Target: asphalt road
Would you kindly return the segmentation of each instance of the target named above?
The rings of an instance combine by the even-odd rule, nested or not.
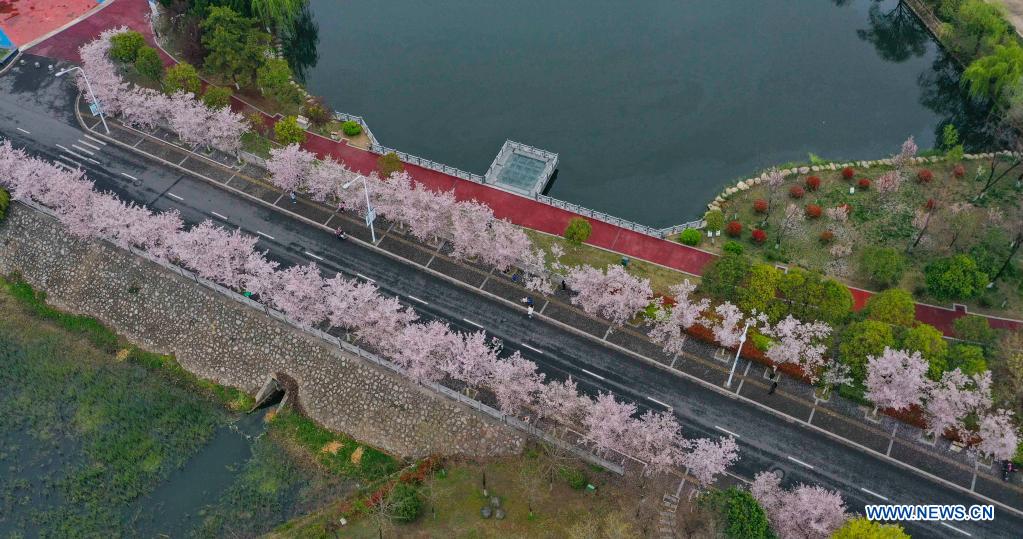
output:
[[[757,408],[737,401],[683,377],[674,376],[613,349],[539,319],[529,320],[517,309],[403,263],[351,241],[341,242],[329,233],[286,216],[112,144],[105,145],[85,135],[74,116],[75,90],[71,82],[53,78],[44,67],[32,68],[34,57],[28,57],[26,66],[17,66],[0,78],[0,135],[33,154],[54,161],[81,163],[98,188],[162,211],[177,209],[189,225],[208,219],[259,236],[259,247],[285,265],[314,261],[329,275],[337,272],[374,280],[383,293],[395,295],[415,307],[423,318],[436,317],[469,332],[480,327],[502,340],[506,351],[517,350],[540,366],[546,376],[560,379],[570,374],[587,392],[612,391],[620,398],[636,402],[641,409],[672,407],[688,436],[720,436],[726,431],[738,435],[741,459],[730,471],[747,481],[758,471],[770,469],[784,473],[786,483],[813,483],[841,491],[851,511],[861,512],[867,503],[939,504],[981,504],[976,498]],[[1023,527],[1021,515],[997,507],[995,521],[950,523],[902,523],[914,537],[1018,537]]]

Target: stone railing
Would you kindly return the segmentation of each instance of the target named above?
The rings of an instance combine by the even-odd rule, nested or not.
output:
[[[373,134],[368,125],[362,117],[338,111],[334,111],[335,118],[343,122],[349,121],[353,121],[359,124],[362,128],[368,139],[370,140],[371,146],[379,146],[379,143]]]
[[[440,163],[391,148],[374,143],[371,148],[372,152],[382,155],[389,153],[394,153],[404,162],[453,176],[476,183],[482,184],[486,183],[484,177],[477,174],[472,173]]]

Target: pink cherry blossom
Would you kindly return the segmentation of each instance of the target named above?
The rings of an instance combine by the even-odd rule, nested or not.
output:
[[[666,412],[659,412],[647,411],[637,419],[630,419],[627,433],[623,437],[622,441],[625,447],[625,451],[640,460],[647,462],[649,472],[662,473],[675,469],[683,462],[682,439],[681,428],[673,414]]]
[[[662,346],[665,353],[671,355],[681,353],[686,339],[685,331],[694,325],[703,322],[702,313],[709,308],[710,302],[706,298],[696,301],[691,297],[697,286],[686,279],[682,283],[672,286],[669,290],[675,301],[675,305],[669,308],[662,306],[656,311],[652,330],[648,333],[651,339]]]
[[[270,150],[270,158],[266,162],[267,169],[270,174],[270,182],[284,191],[298,191],[303,185],[305,180],[309,175],[314,166],[315,158],[313,154],[302,149],[295,143],[282,148],[275,148]]]
[[[718,316],[718,320],[713,324],[711,329],[716,340],[722,347],[729,348],[735,348],[739,346],[741,337],[746,323],[743,313],[734,305],[729,302],[725,302],[717,306],[714,311]]]
[[[980,418],[979,433],[981,441],[976,447],[977,451],[996,460],[1009,460],[1015,455],[1020,442],[1018,434],[1010,411],[1000,409],[991,413],[985,414]]]
[[[713,483],[715,477],[725,472],[728,467],[738,460],[738,447],[733,437],[722,437],[716,440],[701,438],[689,444],[689,452],[684,455],[683,462],[690,472],[703,486],[708,486]]]
[[[541,388],[537,397],[537,404],[538,414],[542,417],[547,417],[568,425],[575,425],[580,422],[588,409],[591,401],[578,392],[577,383],[570,377],[560,382],[548,382]]]
[[[766,512],[773,531],[782,539],[828,539],[835,530],[843,525],[847,517],[845,503],[837,492],[827,490],[822,487],[801,484],[788,491],[784,490],[780,484],[780,478],[772,472],[760,472],[755,477],[750,491]]]
[[[516,352],[510,357],[493,362],[491,366],[491,380],[487,383],[495,396],[502,412],[515,415],[536,400],[543,386],[544,375],[538,372],[535,363],[521,357],[520,353]]]
[[[277,284],[267,295],[267,299],[278,309],[285,313],[287,317],[303,326],[311,326],[326,318],[327,308],[324,300],[325,292],[325,282],[318,268],[314,263],[302,266],[293,266],[281,272]]]
[[[624,449],[629,434],[632,426],[632,417],[636,412],[635,404],[618,402],[611,393],[600,392],[596,399],[592,401],[583,419],[583,423],[587,432],[586,436],[598,452],[605,454]]]
[[[798,365],[810,379],[812,383],[816,383],[820,371],[827,362],[827,346],[822,342],[831,334],[831,328],[828,324],[821,322],[803,323],[790,315],[774,325],[765,324],[760,330],[763,334],[774,339],[766,354],[767,358],[779,365],[787,363]]]
[[[632,276],[621,265],[613,265],[604,270],[588,266],[578,266],[571,269],[566,277],[568,284],[575,293],[571,300],[573,304],[580,306],[585,312],[604,317],[616,325],[623,325],[639,311],[649,304],[652,293],[649,281]]]
[[[459,337],[451,332],[447,324],[437,321],[431,321],[424,324],[409,324],[402,329],[392,348],[392,356],[396,364],[403,368],[408,376],[418,382],[440,380],[444,375],[440,368],[447,358],[454,343]]]
[[[964,374],[959,368],[943,373],[941,380],[931,385],[926,402],[925,411],[929,430],[939,436],[949,429],[961,432],[965,427],[963,422],[969,415],[982,412],[989,408],[992,402],[991,391],[992,378],[990,370],[972,377]]]
[[[876,408],[887,408],[895,410],[903,410],[915,405],[921,404],[924,393],[928,385],[926,377],[928,365],[918,351],[910,352],[903,350],[894,350],[886,347],[879,357],[868,356],[866,387],[866,397],[874,403]]]
[[[478,332],[461,334],[454,342],[449,356],[445,364],[441,366],[442,371],[454,379],[463,382],[469,389],[476,389],[488,382],[491,378],[494,364],[498,361],[497,352],[492,343],[488,341],[484,332]]]

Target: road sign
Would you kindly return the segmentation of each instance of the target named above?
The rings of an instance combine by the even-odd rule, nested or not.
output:
[[[366,226],[371,226],[376,217],[375,210],[371,205],[368,209],[366,216]]]
[[[97,116],[102,113],[102,109],[98,103],[91,103],[90,106],[90,111],[93,116]]]

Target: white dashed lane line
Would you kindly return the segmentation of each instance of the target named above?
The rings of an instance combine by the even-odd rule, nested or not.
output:
[[[83,134],[84,137],[102,146],[106,146],[108,144],[105,142],[97,139],[90,136],[86,134]]]
[[[377,282],[373,279],[368,277],[360,273],[356,273],[357,277],[358,277],[364,280],[372,283],[376,283]]]
[[[77,142],[82,145],[90,148],[96,151],[101,151],[102,149],[101,148],[80,139]]]
[[[543,354],[543,352],[542,351],[527,344],[523,343],[522,345],[523,347],[528,349],[539,354]]]
[[[257,234],[267,238],[271,240],[275,240],[275,238],[274,237],[260,231],[256,231]]]
[[[667,404],[652,397],[647,396],[646,398],[651,401],[664,407],[670,410],[674,408],[673,407]]]
[[[877,493],[862,487],[860,487],[860,490],[866,493],[885,501],[889,501],[889,498]]]
[[[184,199],[183,198],[175,194],[168,191],[166,194],[171,197],[179,201],[181,201]]]
[[[210,213],[215,216],[223,220],[227,221],[228,219],[227,217],[217,212],[215,212],[211,211]]]
[[[580,369],[581,371],[594,377],[601,380],[605,380],[605,378],[604,377],[594,373],[585,369]]]
[[[787,456],[788,459],[809,469],[814,469],[814,466],[811,465],[795,458],[790,456]]]
[[[482,325],[470,320],[463,318],[462,320],[467,323],[471,325],[475,326],[481,329],[483,329]]]
[[[314,254],[307,251],[304,251],[304,255],[305,254],[310,257],[320,261],[324,261],[322,260],[324,259]]]
[[[72,148],[73,148],[81,152],[86,153],[90,155],[94,155],[96,154],[92,151],[81,147],[76,144],[72,144]]]
[[[138,178],[123,172],[121,172],[122,175],[134,181],[137,181],[138,179]]]
[[[19,127],[16,127],[17,130],[23,133],[27,134],[31,134],[30,132],[26,130]]]
[[[735,438],[739,438],[741,437],[737,434],[721,427],[716,425],[713,427]]]
[[[406,296],[412,300],[424,305],[430,304],[426,301],[414,296],[410,295]]]

